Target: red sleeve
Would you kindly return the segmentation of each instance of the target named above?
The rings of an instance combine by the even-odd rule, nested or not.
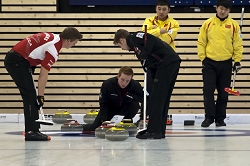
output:
[[[50,71],[50,70],[52,66],[55,62],[55,60],[53,56],[48,52],[46,50],[46,55],[44,59],[41,64],[41,66],[45,68],[46,70]]]

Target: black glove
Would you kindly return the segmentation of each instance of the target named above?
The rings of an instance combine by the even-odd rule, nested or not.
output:
[[[241,65],[240,62],[235,62],[233,68],[233,72],[236,71],[236,73],[241,69]]]
[[[145,73],[146,71],[147,73],[147,68],[148,64],[146,60],[141,60],[142,67]]]
[[[44,104],[44,96],[37,96],[37,102],[39,107],[42,107]]]

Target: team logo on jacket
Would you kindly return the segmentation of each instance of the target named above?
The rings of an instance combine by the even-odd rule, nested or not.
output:
[[[136,37],[140,38],[143,38],[144,34],[145,33],[138,33],[137,32]]]
[[[49,66],[51,68],[54,62],[50,60],[50,62],[46,65]]]
[[[225,25],[225,28],[229,28],[230,30],[231,26],[232,25]]]
[[[173,29],[169,29],[171,30],[168,30],[168,34],[172,34],[173,33]]]

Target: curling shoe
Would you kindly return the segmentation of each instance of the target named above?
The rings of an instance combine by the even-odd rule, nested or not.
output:
[[[141,139],[161,139],[162,137],[162,133],[157,133],[149,132],[146,130],[144,130],[140,132],[136,135],[136,138]]]
[[[226,122],[225,124],[224,120],[221,120],[216,122],[216,127],[226,126]]]
[[[201,127],[209,127],[213,122],[214,124],[214,120],[207,118],[202,122]]]
[[[25,141],[50,141],[51,139],[51,137],[46,135],[47,134],[44,134],[39,131],[29,131],[24,134],[25,136]]]

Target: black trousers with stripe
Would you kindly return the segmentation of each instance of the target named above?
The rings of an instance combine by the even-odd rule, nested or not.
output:
[[[165,66],[158,68],[155,74],[154,80],[150,96],[149,115],[149,120],[147,130],[148,132],[159,133],[165,133],[166,127],[166,123],[168,112],[170,101],[170,100],[172,93],[180,67],[180,61],[175,61]]]
[[[224,61],[214,61],[208,58],[205,58],[202,63],[203,65],[202,73],[203,77],[203,92],[204,100],[205,114],[205,118],[208,118],[216,121],[224,120],[226,117],[226,110],[228,99],[228,93],[224,91],[225,86],[226,87],[230,87],[231,78],[232,72],[232,59],[231,59]],[[215,89],[216,89],[218,93],[216,102],[214,99],[214,95]]]
[[[35,120],[39,119],[39,115],[38,110],[39,110],[37,102],[37,95],[32,75],[32,68],[28,62],[28,61],[23,58],[22,56],[15,52],[11,51],[9,52],[8,52],[5,58],[4,63],[6,69],[19,89],[21,96],[23,100],[23,105],[25,121],[25,132],[32,131],[39,131],[40,125],[36,123],[35,124]]]

